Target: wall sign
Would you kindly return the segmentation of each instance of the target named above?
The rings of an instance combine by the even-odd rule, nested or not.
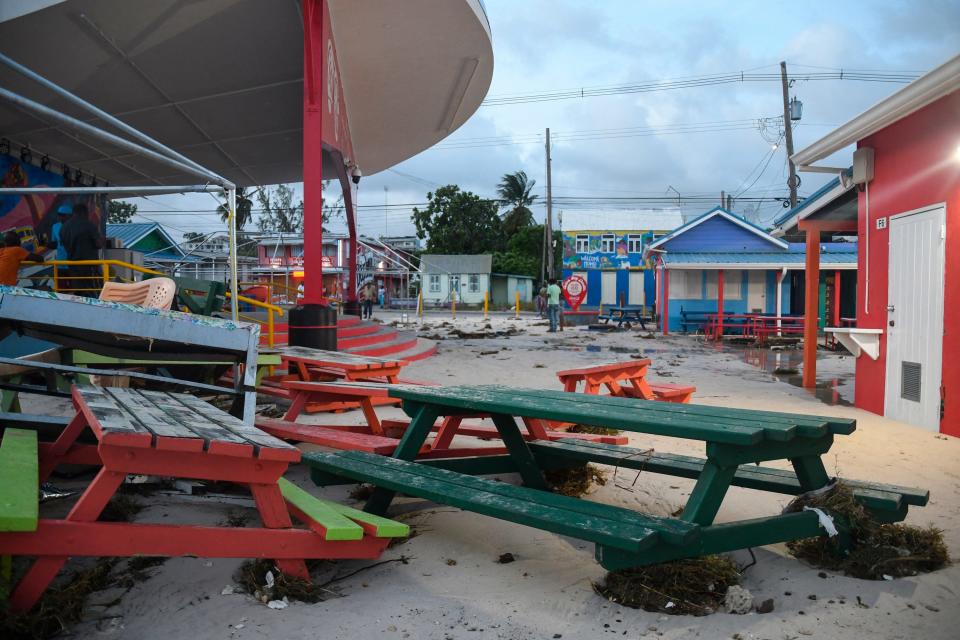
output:
[[[578,275],[572,275],[564,280],[562,287],[565,299],[570,307],[576,312],[586,296],[587,290],[587,284],[585,279]]]

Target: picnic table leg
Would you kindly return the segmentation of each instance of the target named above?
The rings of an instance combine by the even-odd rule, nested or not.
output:
[[[22,578],[10,598],[10,606],[12,610],[26,611],[33,607],[67,560],[68,556],[57,556],[52,555],[39,557]],[[126,474],[102,468],[98,474],[72,509],[65,519],[69,521],[91,522],[97,519],[126,476]]]
[[[64,429],[50,448],[48,455],[42,456],[39,462],[39,479],[41,483],[47,480],[62,458],[74,444],[88,423],[82,412],[78,412]]]
[[[373,434],[378,435],[383,435],[383,431],[381,423],[374,409],[372,401],[370,397],[361,397],[359,403],[362,411]]]
[[[289,408],[283,417],[283,420],[288,421],[296,421],[296,420],[302,412],[306,404],[308,393],[303,391],[298,391],[294,397]]]
[[[501,437],[523,480],[525,486],[537,489],[548,490],[549,488],[533,455],[526,443],[513,416],[502,414],[492,414],[491,417]]]
[[[693,522],[704,526],[712,524],[737,469],[737,465],[721,466],[709,459],[705,463],[694,488],[680,517],[684,521]]]
[[[572,376],[570,376],[564,380],[564,392],[576,392],[578,384],[578,379]]]
[[[289,512],[279,487],[276,483],[268,484],[251,483],[249,487],[254,499],[264,527],[272,529],[289,529],[293,527]],[[309,580],[310,576],[303,560],[276,560],[277,567],[284,573],[288,575]]]
[[[548,439],[548,435],[546,431],[546,421],[541,419],[524,417],[522,420],[529,434],[535,439]]]
[[[463,416],[446,416],[441,423],[441,426],[435,439],[433,445],[433,450],[442,450],[449,449],[453,439],[457,432],[463,420]]]
[[[815,455],[811,456],[804,456],[790,459],[796,473],[802,489],[806,492],[821,488],[829,483],[829,476],[826,471],[821,458],[818,456]]]
[[[428,405],[418,405],[414,416],[399,443],[392,457],[402,460],[413,461],[420,451],[427,437],[431,432],[439,413],[438,408]],[[384,515],[389,507],[396,492],[378,486],[372,493],[364,507],[364,511],[378,515]]]

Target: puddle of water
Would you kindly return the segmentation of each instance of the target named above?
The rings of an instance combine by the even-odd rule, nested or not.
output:
[[[803,353],[798,350],[775,350],[756,348],[739,348],[726,344],[725,349],[731,352],[739,352],[747,363],[757,367],[761,370],[771,374],[778,380],[783,381],[799,388],[803,388],[801,371],[803,362]],[[815,389],[806,389],[822,402],[832,406],[853,406],[854,378],[853,374],[842,374],[819,381]]]

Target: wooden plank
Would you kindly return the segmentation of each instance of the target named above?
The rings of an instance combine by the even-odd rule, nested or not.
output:
[[[565,422],[571,422],[669,436],[745,445],[755,444],[765,439],[763,428],[710,422],[683,416],[671,416],[652,411],[649,406],[666,404],[627,398],[605,398],[607,406],[584,402],[588,394],[574,394],[562,391],[514,390],[501,387],[410,387],[390,389],[391,396],[441,407],[471,410],[475,412],[500,413]]]
[[[284,381],[283,386],[289,389],[317,393],[325,393],[343,396],[387,397],[389,389],[394,385],[386,383],[362,381],[340,382],[324,382],[302,381]]]
[[[92,418],[90,426],[98,433],[98,439],[103,442],[114,443],[120,446],[126,445],[148,447],[153,445],[154,435],[142,425],[130,419],[129,415],[119,408],[112,397],[107,395],[103,388],[88,386],[82,386],[74,385],[74,399],[82,403],[81,410],[86,409],[88,418]]]
[[[366,462],[390,471],[402,470],[440,480],[448,484],[460,486],[469,491],[490,493],[513,498],[527,502],[534,506],[545,505],[593,517],[610,519],[617,522],[656,530],[670,544],[688,544],[698,537],[698,525],[670,518],[664,518],[640,513],[627,509],[525,487],[516,486],[508,483],[498,482],[388,457],[380,457],[354,452],[341,452],[341,456]]]
[[[235,417],[193,396],[185,394],[169,394],[198,415],[216,425],[236,438],[253,446],[258,458],[277,460],[299,461],[299,450],[289,444],[250,425]]]
[[[653,362],[649,359],[640,359],[627,361],[597,365],[581,368],[558,371],[556,375],[561,378],[570,377],[580,377],[581,379],[591,374],[611,372],[629,372],[639,368],[648,368]]]
[[[664,453],[648,453],[643,450],[575,440],[561,440],[556,442],[539,441],[528,445],[536,456],[556,456],[626,468],[687,478],[696,479],[702,470],[705,459]],[[912,505],[923,506],[928,500],[929,492],[925,490],[844,479],[845,483],[854,488],[855,495],[866,506],[873,509],[896,510],[902,502]],[[739,487],[798,496],[803,490],[794,471],[753,465],[740,465],[730,484]]]
[[[0,412],[0,425],[5,426],[21,426],[40,427],[44,426],[57,427],[65,427],[69,422],[71,418],[66,416],[53,416],[34,414],[28,414],[16,412]]]
[[[400,538],[409,536],[410,532],[409,526],[397,521],[372,514],[334,502],[318,499],[323,502],[331,509],[355,522],[369,534],[381,538]]]
[[[106,387],[104,391],[116,402],[117,406],[127,419],[144,427],[153,435],[152,447],[161,450],[192,452],[204,450],[205,442],[189,429],[178,422],[166,412],[160,410],[148,399],[140,395],[136,390]]]
[[[395,450],[399,440],[371,434],[357,433],[315,425],[311,425],[273,419],[257,418],[255,424],[270,435],[287,440],[310,443],[337,449],[354,450],[364,451],[380,455],[391,455]]]
[[[179,398],[179,394],[173,394],[156,391],[142,391],[143,395],[149,399],[161,410],[169,414],[173,419],[186,426],[204,441],[204,451],[215,454],[243,457],[251,457],[255,454],[253,446],[244,439],[198,413],[182,403]]]
[[[39,472],[37,432],[7,427],[0,442],[0,532],[29,532],[36,531],[38,522],[39,486]]]
[[[283,478],[279,478],[278,485],[285,501],[296,508],[300,513],[308,518],[308,524],[319,529],[325,540],[357,540],[362,539],[364,532],[363,528],[330,507],[328,503],[313,496],[301,488]]]
[[[400,466],[388,469],[371,464],[372,460],[357,459],[359,452],[342,452],[338,454],[315,453],[304,454],[304,459],[310,465],[329,472],[376,484],[380,488],[397,491],[456,507],[581,539],[588,540],[627,550],[638,552],[655,544],[658,538],[658,533],[649,528],[615,522],[605,518],[588,516],[563,509],[535,503],[486,491],[471,490],[455,483],[424,475],[423,470],[465,478],[471,477],[439,469],[429,469],[422,465],[366,454],[373,460],[392,460]],[[610,510],[625,511],[611,506]]]

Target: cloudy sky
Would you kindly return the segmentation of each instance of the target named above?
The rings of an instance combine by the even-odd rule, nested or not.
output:
[[[803,75],[841,69],[923,73],[960,52],[960,4],[957,0],[782,2],[777,1],[485,0],[493,35],[495,70],[488,98],[738,72],[777,73],[782,59],[796,81],[790,92],[804,102],[803,118],[793,135],[798,150],[904,85],[895,83],[803,79]],[[765,223],[784,210],[773,198],[787,195],[785,146],[771,149],[779,133],[776,123],[761,131],[755,121],[783,115],[780,82],[750,82],[556,101],[484,106],[447,140],[383,173],[363,178],[360,194],[359,232],[370,236],[414,233],[408,211],[397,204],[425,202],[427,190],[450,183],[490,198],[502,174],[522,169],[536,181],[541,198],[545,187],[543,129],[548,126],[557,139],[553,146],[554,196],[587,198],[554,210],[625,210],[633,205],[597,206],[589,198],[676,195],[719,195],[722,190],[749,198],[772,198],[761,202],[737,202],[734,210]],[[150,217],[179,230],[213,231],[223,226],[213,213],[190,218],[154,212],[197,207],[182,197],[173,196],[140,203]],[[809,194],[830,177],[804,173],[800,194]],[[700,203],[682,207],[687,216],[709,208]],[[850,163],[849,149],[833,159],[837,164]],[[537,219],[544,217],[543,205],[534,208]],[[206,196],[204,207],[216,204]]]

